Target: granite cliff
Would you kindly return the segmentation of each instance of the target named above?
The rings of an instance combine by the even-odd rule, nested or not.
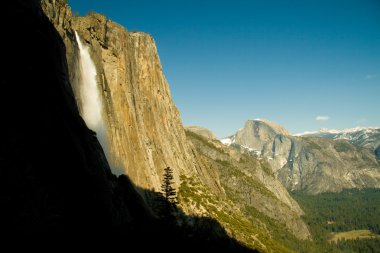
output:
[[[78,73],[78,47],[74,36],[76,31],[81,39],[90,49],[91,57],[95,64],[97,73],[97,79],[103,105],[102,111],[106,126],[105,137],[109,149],[107,153],[111,168],[118,174],[125,173],[134,181],[136,185],[143,188],[159,190],[164,167],[170,166],[174,168],[177,185],[179,184],[179,173],[188,174],[196,171],[196,159],[193,154],[192,147],[187,144],[179,113],[172,100],[169,87],[163,74],[155,43],[150,35],[140,32],[130,32],[123,27],[99,14],[93,13],[83,17],[77,17],[72,15],[70,8],[64,1],[43,1],[42,4],[45,12],[61,35],[66,46],[70,77],[78,104],[80,108],[82,103],[80,94],[80,73]]]
[[[103,105],[101,109],[105,127],[104,136],[97,131],[98,138],[104,138],[106,145],[105,151],[113,173],[128,175],[148,205],[153,205],[155,192],[160,191],[163,169],[168,166],[174,169],[175,182],[179,192],[181,210],[186,214],[179,217],[180,223],[197,224],[202,220],[194,217],[211,217],[222,223],[227,232],[249,247],[259,249],[265,252],[288,252],[288,248],[281,242],[277,242],[277,236],[270,227],[275,221],[285,227],[282,231],[298,240],[310,238],[309,231],[300,218],[302,211],[296,203],[266,167],[256,160],[250,158],[241,166],[237,165],[240,155],[237,151],[225,149],[220,142],[214,140],[215,136],[205,129],[198,128],[194,130],[210,138],[222,149],[217,151],[207,150],[198,145],[182,126],[180,115],[171,98],[169,87],[164,77],[154,41],[150,35],[140,32],[132,32],[99,14],[91,13],[83,17],[72,16],[70,8],[65,1],[43,0],[42,5],[44,11],[59,33],[65,45],[68,65],[69,80],[73,88],[76,103],[82,116],[84,112],[84,103],[81,93],[81,80],[79,43],[88,48],[96,69],[99,94]],[[236,214],[237,218],[247,226],[258,223],[252,235],[248,231],[244,231],[233,225],[234,221],[222,219],[230,212]],[[237,173],[236,182],[227,181],[230,166],[224,166],[223,162],[232,163],[232,172]],[[233,195],[226,192],[227,186],[238,193],[239,200],[233,201]],[[215,214],[215,209],[221,211],[219,216]],[[238,187],[231,187],[237,184],[243,184]],[[211,155],[207,152],[216,152]],[[190,218],[186,215],[195,215]]]

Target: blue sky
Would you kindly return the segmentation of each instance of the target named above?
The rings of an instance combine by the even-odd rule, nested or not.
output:
[[[263,118],[277,122],[294,133],[317,129],[324,127],[341,129],[359,126],[380,126],[380,0],[276,0],[194,0],[190,1],[152,0],[127,1],[123,0],[68,0],[73,10],[83,15],[90,11],[96,11],[121,24],[129,30],[138,30],[152,34],[156,42],[165,75],[169,83],[174,101],[181,112],[184,125],[197,125],[209,128],[220,137],[228,136],[243,126],[246,119]]]

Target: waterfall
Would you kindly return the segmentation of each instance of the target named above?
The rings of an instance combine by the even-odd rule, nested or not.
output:
[[[95,65],[90,56],[89,49],[87,46],[83,45],[77,32],[75,31],[76,38],[79,48],[80,55],[79,60],[80,81],[79,86],[79,93],[81,104],[81,115],[89,128],[96,132],[99,141],[102,146],[107,156],[108,154],[108,148],[106,144],[105,137],[105,127],[102,115],[102,100],[100,95],[96,75],[97,77],[97,73]]]

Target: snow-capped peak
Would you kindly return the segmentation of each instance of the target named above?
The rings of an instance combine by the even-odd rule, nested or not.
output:
[[[322,133],[329,134],[349,134],[361,131],[366,132],[372,132],[372,131],[380,129],[379,127],[359,127],[361,126],[353,128],[340,130],[335,129],[321,128],[320,130],[316,131],[306,131],[302,133],[295,134],[294,136],[307,136],[319,134],[324,134]]]
[[[304,136],[317,134],[320,132],[318,131],[306,131],[304,132],[295,134],[292,136]]]

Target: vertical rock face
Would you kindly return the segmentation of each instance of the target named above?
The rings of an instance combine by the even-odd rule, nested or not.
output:
[[[196,162],[192,151],[192,147],[187,144],[186,137],[182,125],[179,112],[173,103],[168,85],[163,74],[155,43],[150,35],[139,32],[132,32],[98,14],[93,13],[83,17],[75,17],[71,14],[70,7],[60,1],[45,0],[43,4],[43,8],[63,38],[67,48],[67,53],[70,71],[70,79],[74,85],[78,106],[82,107],[79,94],[80,79],[76,70],[78,66],[78,56],[77,47],[74,36],[74,30],[78,33],[83,43],[88,45],[91,49],[91,56],[96,66],[99,86],[104,106],[103,112],[107,127],[108,157],[111,166],[116,173],[123,173],[128,174],[138,187],[159,190],[163,168],[169,166],[174,169],[176,182],[179,182],[179,173],[187,174],[196,170],[195,166]]]
[[[0,124],[0,129],[3,136],[0,145],[0,228],[3,239],[9,237],[19,240],[25,236],[29,239],[39,237],[37,241],[50,236],[56,239],[76,237],[106,236],[118,228],[132,221],[133,210],[145,220],[149,217],[144,215],[145,205],[141,206],[141,197],[133,189],[131,182],[124,182],[123,187],[125,195],[117,193],[119,184],[111,172],[103,151],[93,133],[86,126],[79,114],[69,80],[65,48],[60,36],[43,13],[37,1],[14,0],[3,3],[4,13],[0,18],[1,22],[5,24],[2,31],[9,36],[9,41],[1,40],[0,46],[9,49],[3,52],[2,59],[5,63],[0,78],[2,88],[0,103],[0,110],[4,124]],[[131,200],[125,202],[126,195]]]
[[[235,138],[236,142],[242,145],[258,151],[262,150],[264,145],[266,145],[269,141],[274,139],[274,137],[280,134],[287,136],[291,134],[287,130],[278,124],[261,119],[255,120],[249,120],[245,123],[245,127],[237,132]]]

